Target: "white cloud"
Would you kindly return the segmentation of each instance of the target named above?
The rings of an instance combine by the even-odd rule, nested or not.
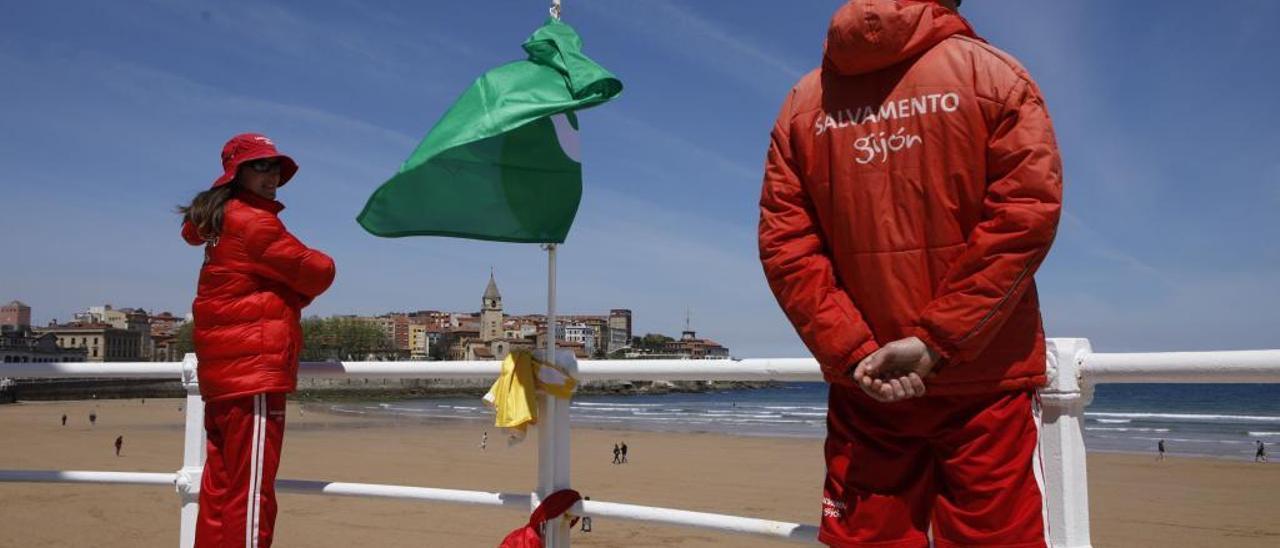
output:
[[[789,86],[808,70],[808,65],[797,62],[779,53],[780,48],[768,48],[763,37],[742,38],[747,34],[739,29],[731,29],[699,15],[692,10],[664,0],[650,0],[642,2],[624,1],[583,3],[584,8],[644,36],[649,41],[676,58],[695,60],[707,68],[730,76],[772,98],[779,94],[778,81]]]
[[[1071,245],[1091,256],[1115,264],[1131,274],[1137,274],[1160,282],[1169,288],[1177,285],[1166,271],[1152,266],[1133,254],[1120,248],[1103,234],[1094,229],[1077,215],[1069,211],[1063,211],[1058,246]]]
[[[597,117],[605,123],[612,124],[619,138],[660,148],[666,153],[695,159],[698,164],[714,166],[721,175],[734,179],[758,182],[763,174],[763,160],[760,166],[749,166],[711,150],[705,146],[691,141],[675,131],[670,131],[659,128],[634,116],[629,115],[621,108],[605,108],[589,112],[588,116]],[[762,143],[765,134],[762,130]],[[763,158],[763,150],[759,154]]]

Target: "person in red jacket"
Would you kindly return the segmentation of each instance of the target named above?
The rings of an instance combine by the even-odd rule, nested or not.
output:
[[[782,309],[818,361],[830,386],[821,541],[834,546],[926,546],[930,532],[936,546],[1044,547],[1046,530],[1037,468],[1038,412],[1035,389],[1045,383],[1045,344],[1034,277],[1054,238],[1060,213],[1062,170],[1051,122],[1038,87],[1016,60],[977,37],[952,0],[853,0],[837,10],[829,27],[822,66],[803,77],[790,92],[772,131],[760,204],[759,251],[767,280]]]
[[[193,308],[198,381],[205,408],[207,453],[200,491],[196,547],[270,547],[276,513],[274,482],[283,438],[286,394],[295,390],[302,341],[300,311],[330,286],[336,273],[332,258],[306,246],[286,230],[277,214],[285,207],[275,199],[277,190],[291,179],[299,167],[291,158],[278,152],[273,142],[261,134],[235,135],[222,149],[223,174],[187,206],[179,208],[184,217],[182,236],[190,245],[204,245],[204,258]]]

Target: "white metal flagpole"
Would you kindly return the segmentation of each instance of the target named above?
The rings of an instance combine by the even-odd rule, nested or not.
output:
[[[538,440],[539,448],[539,478],[537,492],[533,502],[535,506],[552,493],[570,487],[570,433],[569,402],[560,400],[551,394],[541,393],[539,397]],[[545,361],[555,364],[557,323],[555,306],[556,298],[556,244],[548,244],[544,247],[548,253],[548,299]],[[558,518],[548,522],[544,534],[544,544],[549,548],[568,548],[570,544],[568,521]]]
[[[537,492],[533,498],[534,507],[553,492],[570,487],[570,431],[569,402],[560,400],[552,395],[543,392],[539,397],[539,478]],[[556,338],[557,326],[555,310],[556,294],[556,244],[550,243],[545,245],[548,255],[548,299],[545,362],[556,363]],[[544,546],[551,548],[568,548],[570,544],[570,530],[566,519],[556,518],[548,522],[544,529]],[[561,19],[562,11],[561,0],[552,0],[550,15],[557,21]]]

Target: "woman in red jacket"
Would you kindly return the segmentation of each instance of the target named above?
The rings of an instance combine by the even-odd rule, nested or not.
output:
[[[193,308],[199,385],[206,407],[207,456],[201,484],[196,547],[270,546],[276,510],[274,483],[283,437],[286,394],[295,390],[302,335],[299,321],[301,309],[329,287],[336,273],[331,257],[307,247],[286,230],[277,215],[285,207],[274,199],[278,188],[288,182],[299,168],[294,160],[278,152],[270,138],[257,134],[239,134],[227,142],[222,151],[223,173],[209,189],[198,194],[188,206],[178,208],[184,217],[182,236],[190,245],[204,245],[205,255]]]

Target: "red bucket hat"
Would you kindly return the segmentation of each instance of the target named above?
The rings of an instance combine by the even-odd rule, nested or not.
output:
[[[526,525],[515,530],[504,538],[498,548],[544,548],[542,529],[543,524],[559,517],[575,504],[581,497],[579,493],[571,489],[564,489],[551,494],[535,509]]]
[[[291,179],[298,169],[297,163],[290,157],[279,152],[276,148],[272,140],[263,135],[254,133],[245,133],[234,136],[224,145],[221,156],[224,173],[214,181],[212,187],[217,187],[230,183],[236,175],[240,166],[244,163],[255,160],[269,158],[277,158],[281,161],[280,187]]]

